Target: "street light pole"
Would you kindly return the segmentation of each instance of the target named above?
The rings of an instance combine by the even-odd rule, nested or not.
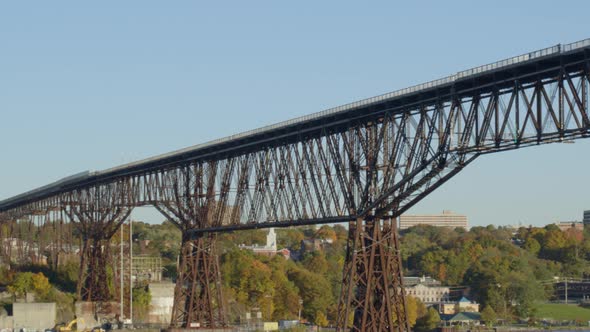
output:
[[[123,224],[120,229],[120,268],[119,272],[120,276],[120,319],[119,317],[120,322],[122,322],[124,318],[124,270],[123,257],[124,253],[123,248]]]
[[[133,257],[132,248],[133,250],[132,241],[132,221],[133,220],[129,219],[129,241],[130,260],[129,264],[130,282],[130,287],[129,291],[130,297],[130,317],[129,317],[131,326],[133,323],[133,297],[132,293],[133,289],[133,267],[132,260],[133,262]]]
[[[567,304],[567,277],[565,277],[565,304]]]

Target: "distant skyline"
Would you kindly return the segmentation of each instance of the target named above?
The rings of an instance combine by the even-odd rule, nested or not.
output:
[[[560,3],[552,1],[499,1],[475,4],[470,1],[403,3],[380,1],[368,3],[341,1],[281,3],[270,1],[204,3],[189,1],[168,2],[140,1],[86,3],[70,1],[40,2],[30,3],[13,2],[0,4],[0,141],[1,153],[0,201],[81,171],[103,169],[167,152],[436,79],[466,69],[549,46],[590,38],[587,20],[590,3],[583,1]],[[483,156],[408,212],[412,214],[436,214],[448,209],[468,216],[470,225],[507,224],[540,225],[567,220],[582,220],[583,210],[590,209],[590,140],[579,140],[572,144],[554,144]],[[131,217],[157,223],[164,219],[152,210],[141,207]]]

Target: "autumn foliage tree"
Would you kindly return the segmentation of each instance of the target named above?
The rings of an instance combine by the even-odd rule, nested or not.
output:
[[[414,327],[418,318],[423,317],[426,313],[427,309],[423,302],[419,299],[415,297],[411,296],[406,296],[406,310],[408,322],[410,327]]]
[[[33,293],[38,299],[42,300],[45,299],[48,295],[52,288],[47,277],[41,273],[22,272],[17,274],[12,284],[8,286],[8,291],[16,298],[22,297],[26,298],[28,294]]]

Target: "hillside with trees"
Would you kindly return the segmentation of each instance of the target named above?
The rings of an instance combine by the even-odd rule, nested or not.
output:
[[[463,285],[469,287],[473,298],[485,307],[489,307],[502,318],[509,320],[518,317],[536,317],[536,303],[551,299],[553,292],[551,281],[556,276],[582,278],[588,277],[590,270],[590,237],[582,231],[571,229],[563,233],[555,224],[541,228],[533,227],[521,228],[516,231],[507,228],[483,227],[473,227],[469,231],[419,226],[410,229],[403,234],[401,242],[404,268],[407,274],[432,276],[449,286]]]
[[[585,278],[590,274],[590,235],[574,229],[563,232],[553,224],[545,227],[529,227],[516,230],[494,226],[474,227],[469,230],[440,228],[421,226],[411,228],[401,233],[402,259],[405,275],[434,277],[446,286],[468,288],[471,298],[482,305],[482,319],[493,321],[498,318],[508,321],[520,318],[533,318],[538,316],[539,304],[551,299],[554,292],[551,281],[555,276]],[[230,320],[237,323],[244,319],[247,313],[260,312],[264,320],[294,319],[301,318],[321,326],[333,325],[336,320],[348,231],[343,225],[276,229],[278,247],[290,249],[291,260],[279,255],[272,257],[257,254],[240,246],[265,245],[267,230],[240,231],[220,234],[218,246],[225,297]],[[59,301],[66,318],[70,313],[68,307],[73,304],[78,265],[70,261],[54,272],[45,266],[15,266],[0,273],[0,281],[15,298],[31,293],[40,299]],[[166,222],[157,225],[133,222],[134,255],[162,256],[165,277],[175,281],[177,258],[181,241],[180,233],[173,224]],[[409,318],[416,330],[429,330],[439,317],[416,298],[408,298]],[[137,298],[148,302],[149,294],[138,294]]]

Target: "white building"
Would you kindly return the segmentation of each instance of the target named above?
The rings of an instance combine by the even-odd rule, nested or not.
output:
[[[277,251],[277,245],[276,234],[274,228],[270,228],[269,232],[267,235],[267,240],[266,244],[265,249]]]
[[[583,231],[585,225],[581,222],[575,221],[559,221],[555,223],[560,230],[563,231],[567,231],[571,229],[580,230],[578,231]]]
[[[433,215],[404,215],[400,216],[399,221],[399,229],[402,230],[407,229],[414,226],[421,225],[428,225],[438,227],[461,228],[468,229],[468,221],[467,216],[463,215],[456,214],[451,211],[446,210],[441,213],[443,214]]]
[[[426,304],[437,304],[450,301],[450,288],[442,286],[431,286],[423,284],[417,284],[413,286],[405,287],[406,295],[409,295],[419,299]]]
[[[463,296],[459,301],[455,302],[441,304],[440,309],[440,313],[448,315],[456,314],[460,312],[479,312],[480,306],[477,302],[470,300]]]
[[[441,282],[431,277],[427,276],[418,277],[410,276],[404,276],[403,279],[403,284],[408,287],[414,286],[418,284],[422,284],[428,286],[440,286]]]
[[[270,228],[266,240],[266,245],[262,246],[255,245],[251,246],[241,245],[238,247],[241,249],[251,250],[257,254],[269,256],[274,256],[277,254],[282,254],[285,258],[290,259],[290,251],[286,248],[279,250],[277,248],[277,237],[274,228]]]

